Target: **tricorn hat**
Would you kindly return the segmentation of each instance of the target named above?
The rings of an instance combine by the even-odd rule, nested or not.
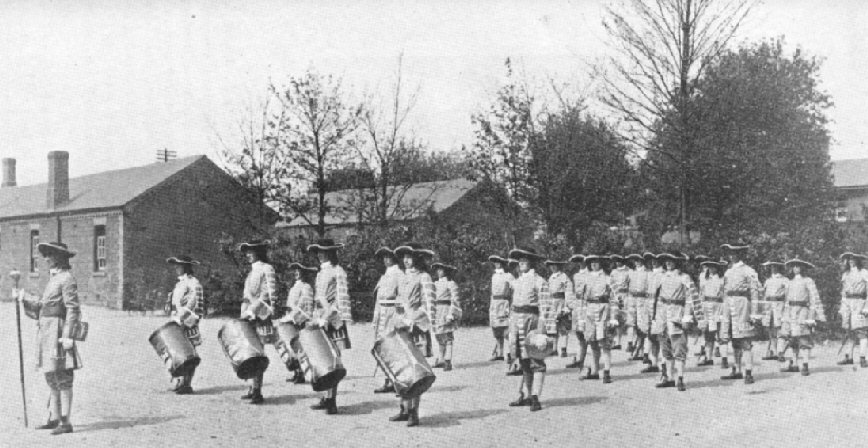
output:
[[[289,270],[294,269],[311,272],[317,272],[318,268],[314,267],[306,266],[298,262],[291,262],[287,267]]]
[[[593,254],[589,254],[585,256],[584,261],[587,263],[596,262],[600,262],[608,260],[608,257]]]
[[[499,255],[494,254],[489,256],[488,259],[489,262],[498,263],[500,263],[506,266],[509,262],[507,259]]]
[[[343,244],[336,244],[333,239],[329,239],[320,239],[315,243],[307,246],[306,251],[309,252],[326,251],[337,250],[343,247]]]
[[[783,262],[771,261],[768,261],[761,263],[760,266],[769,267],[773,266],[777,266],[784,267],[785,263]]]
[[[643,261],[643,255],[637,253],[633,253],[628,255],[625,257],[628,261],[629,260]]]
[[[565,265],[569,262],[565,260],[561,261],[562,260],[554,260],[548,259],[544,261],[544,264],[549,265],[557,265],[561,266]]]
[[[252,240],[250,241],[244,242],[239,245],[239,249],[241,252],[252,251],[265,250],[270,244],[270,240]]]
[[[586,258],[584,254],[573,254],[569,259],[569,261],[573,263],[584,262]]]
[[[806,261],[800,259],[796,257],[786,262],[786,266],[789,267],[792,265],[797,265],[808,268],[815,268],[815,265]]]
[[[746,243],[740,240],[734,243],[726,243],[719,246],[723,249],[731,251],[743,251],[748,250],[750,246]]]
[[[434,251],[429,249],[423,248],[421,244],[411,242],[403,244],[395,248],[394,252],[397,257],[402,257],[406,254],[417,255],[424,255],[432,257],[436,254]]]
[[[666,252],[658,255],[657,258],[664,261],[669,260],[680,262],[686,261],[687,259],[686,255],[676,250],[671,250],[673,251]]]
[[[543,256],[538,254],[534,249],[525,247],[516,247],[509,251],[508,256],[509,257],[517,260],[524,257],[536,261],[540,260],[544,258]]]
[[[625,261],[625,257],[622,256],[618,254],[611,254],[607,257],[612,261],[621,261],[621,262]]]
[[[432,264],[431,263],[431,268],[437,270],[435,269],[441,268],[448,271],[456,271],[457,269],[455,266],[451,265],[441,262],[436,262]]]
[[[49,242],[47,243],[39,243],[37,246],[37,251],[44,256],[48,253],[54,253],[64,255],[69,258],[75,257],[76,252],[69,250],[65,243],[57,242]]]
[[[377,249],[374,255],[379,258],[379,257],[388,256],[395,257],[395,254],[393,250],[389,248],[384,246]]]
[[[722,260],[717,260],[709,259],[703,261],[699,263],[701,267],[707,265],[711,266],[715,266],[719,268],[725,267],[727,264],[727,262]]]
[[[699,254],[701,255],[696,255],[692,257],[692,261],[696,262],[702,265],[703,262],[707,261],[712,260],[712,258],[708,256]]]
[[[172,257],[166,258],[166,262],[170,264],[187,265],[199,265],[201,262],[194,260],[189,256],[183,254],[182,256]]]

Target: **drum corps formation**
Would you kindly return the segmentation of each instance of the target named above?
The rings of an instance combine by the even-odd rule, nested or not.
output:
[[[611,351],[624,348],[659,387],[686,391],[685,366],[688,356],[688,334],[695,328],[701,337],[698,366],[712,366],[716,357],[725,374],[720,379],[753,383],[753,342],[761,332],[770,336],[764,359],[781,361],[782,371],[808,374],[813,327],[826,319],[811,273],[813,264],[799,259],[764,262],[765,280],[761,285],[757,272],[743,261],[748,245],[723,244],[726,261],[700,256],[689,257],[677,251],[625,255],[574,255],[568,260],[547,260],[531,248],[519,248],[487,258],[493,267],[489,319],[495,341],[491,362],[505,361],[507,376],[521,376],[517,398],[508,406],[526,406],[538,412],[547,368],[546,358],[566,356],[570,331],[577,337],[576,356],[564,366],[579,371],[578,379],[613,383]],[[338,414],[338,388],[347,371],[341,361],[341,351],[352,348],[348,326],[352,321],[346,274],[337,257],[342,246],[324,238],[306,249],[319,260],[318,267],[294,262],[287,267],[294,282],[285,301],[276,296],[275,270],[267,258],[268,241],[252,241],[239,245],[251,268],[245,282],[240,316],[225,323],[216,336],[237,378],[248,381],[249,389],[241,398],[253,405],[263,403],[263,374],[270,364],[264,346],[272,345],[289,372],[287,382],[308,383],[323,397],[309,408],[331,414]],[[434,368],[451,371],[455,331],[463,313],[453,265],[433,261],[436,253],[412,242],[391,249],[384,247],[375,252],[386,268],[375,289],[373,356],[386,381],[373,392],[397,394],[399,412],[388,419],[418,426],[421,395],[435,382]],[[61,243],[39,243],[38,249],[50,266],[51,278],[41,298],[16,288],[13,292],[28,316],[38,320],[37,361],[51,390],[48,422],[38,428],[61,434],[74,431],[70,421],[74,372],[82,366],[75,341],[84,341],[76,284],[68,260],[76,254]],[[198,262],[186,256],[173,256],[166,260],[179,278],[171,296],[174,318],[154,332],[148,339],[174,379],[176,394],[194,394],[192,383],[199,360],[195,347],[203,343],[198,324],[203,315],[203,290],[193,271]],[[868,310],[865,306],[868,274],[862,267],[865,256],[848,252],[840,256],[844,264],[841,313],[850,335],[859,341],[859,366],[868,368]],[[547,280],[537,273],[541,263],[552,273]],[[854,364],[853,356],[846,356],[839,364]],[[567,273],[571,264],[576,269],[572,277]],[[698,272],[695,282],[688,272]]]

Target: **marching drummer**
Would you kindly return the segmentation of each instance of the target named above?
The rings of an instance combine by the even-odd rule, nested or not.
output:
[[[398,303],[397,299],[399,286],[404,273],[400,268],[393,250],[387,247],[383,247],[374,252],[377,258],[381,259],[386,269],[376,286],[374,292],[376,300],[373,319],[374,335],[375,342],[388,331],[387,325],[396,313]],[[387,375],[383,386],[374,390],[375,393],[384,393],[393,392],[394,388]]]
[[[500,361],[504,360],[504,341],[509,325],[509,308],[512,297],[512,284],[515,278],[505,270],[508,266],[508,260],[497,255],[491,255],[488,259],[494,266],[494,271],[491,278],[491,299],[489,309],[489,324],[496,342],[496,345],[491,357],[490,361]]]
[[[438,278],[434,284],[435,298],[433,309],[433,331],[439,347],[439,355],[433,368],[441,368],[445,371],[452,371],[452,356],[454,340],[454,333],[457,328],[458,321],[462,314],[458,286],[452,277],[457,268],[451,265],[439,262],[432,264]]]
[[[715,342],[720,339],[720,328],[721,314],[724,298],[722,271],[726,266],[726,262],[708,259],[699,264],[707,271],[701,277],[699,292],[702,300],[702,319],[698,321],[698,326],[703,336],[705,347],[702,353],[702,360],[698,362],[698,366],[713,366],[713,357]]]
[[[316,277],[315,298],[319,308],[315,317],[317,324],[324,329],[329,338],[334,342],[337,348],[351,349],[351,345],[348,333],[347,325],[352,321],[346,273],[339,263],[337,253],[344,245],[337,244],[331,239],[322,239],[306,248],[308,253],[315,253],[320,263],[320,269]],[[337,408],[336,401],[337,389],[337,384],[328,391],[318,404],[310,406],[314,410],[325,410],[327,414],[337,414]]]
[[[312,278],[319,270],[315,267],[309,267],[297,262],[292,262],[288,267],[291,277],[294,281],[289,291],[286,304],[287,314],[281,321],[292,322],[298,326],[302,326],[315,315],[316,305],[314,298],[314,293],[311,283]],[[287,380],[297,384],[305,383],[304,373],[298,360],[299,353],[295,353],[294,347],[288,347],[293,358],[290,364],[293,377]]]
[[[171,294],[171,300],[175,310],[174,317],[177,323],[182,327],[187,338],[194,347],[201,345],[201,337],[199,329],[199,321],[204,314],[202,309],[203,299],[203,289],[199,281],[194,277],[193,266],[200,264],[189,256],[184,255],[176,257],[170,257],[165,261],[174,267],[178,280]],[[174,390],[179,395],[194,393],[191,384],[195,370],[195,366],[187,375],[179,377]]]
[[[551,309],[547,310],[541,310],[545,320],[546,332],[550,338],[554,339],[554,344],[555,352],[558,352],[558,348],[562,339],[564,345],[560,350],[560,357],[567,357],[567,350],[566,343],[571,329],[569,309],[566,306],[566,301],[567,295],[572,293],[573,285],[567,274],[563,272],[563,268],[567,263],[567,261],[554,260],[546,260],[545,263],[551,272],[548,282],[551,299]]]
[[[242,301],[240,318],[252,321],[258,335],[263,344],[273,344],[276,340],[275,330],[272,323],[273,307],[277,299],[276,290],[275,270],[268,260],[267,252],[269,241],[255,240],[243,243],[239,246],[239,250],[245,255],[246,259],[251,265],[251,269],[245,281]],[[251,404],[261,404],[264,400],[261,391],[264,371],[252,379],[252,384],[247,394],[243,395],[242,399],[249,399]]]
[[[430,330],[431,324],[429,307],[436,299],[433,282],[426,268],[426,257],[434,257],[434,252],[424,248],[415,243],[408,243],[394,249],[395,256],[401,260],[404,266],[404,274],[400,282],[398,293],[399,308],[398,313],[403,319],[393,319],[393,325],[396,329],[409,328],[409,333],[415,344],[424,354],[430,345]],[[407,421],[407,426],[417,426],[419,422],[418,411],[421,397],[409,398],[402,397],[400,401],[400,413],[390,418],[389,421]]]
[[[528,248],[516,248],[510,251],[509,256],[518,260],[520,276],[515,282],[510,330],[510,349],[517,360],[523,376],[518,398],[508,406],[529,406],[531,411],[538,411],[542,409],[539,400],[542,391],[546,368],[544,357],[536,356],[532,351],[539,353],[539,351],[530,349],[530,338],[538,339],[541,334],[545,338],[545,323],[540,320],[540,308],[551,305],[547,281],[534,271],[534,264],[544,259],[535,250]]]
[[[48,263],[50,278],[41,297],[32,296],[21,290],[14,291],[14,295],[22,302],[26,314],[30,317],[38,320],[37,347],[37,365],[44,374],[50,389],[49,404],[49,418],[46,424],[37,427],[37,429],[52,429],[52,435],[72,433],[73,429],[70,419],[73,391],[74,370],[81,368],[81,361],[75,343],[75,329],[80,322],[81,316],[76,280],[72,275],[69,259],[75,256],[75,252],[69,250],[65,244],[56,242],[38,244],[37,249]]]
[[[585,304],[586,280],[589,273],[585,263],[585,256],[582,254],[575,254],[570,257],[569,261],[578,265],[579,269],[573,276],[573,286],[572,291],[567,297],[566,305],[571,311],[572,328],[576,336],[578,343],[577,352],[573,362],[567,364],[565,368],[572,368],[583,369],[588,345],[584,334],[585,330]]]

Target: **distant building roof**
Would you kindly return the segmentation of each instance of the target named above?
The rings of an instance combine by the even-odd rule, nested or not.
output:
[[[851,159],[847,160],[842,160],[832,161],[832,170],[834,186],[838,188],[868,187],[868,159]]]
[[[61,206],[53,209],[47,208],[47,183],[28,186],[0,188],[0,219],[15,217],[106,208],[122,207],[137,197],[166,180],[174,174],[207,157],[199,155],[137,167],[108,171],[69,179],[69,201]]]
[[[449,208],[476,186],[477,182],[462,178],[452,180],[418,183],[407,186],[388,186],[389,206],[389,216],[397,220],[412,220],[423,216],[428,212],[440,213]],[[331,211],[325,218],[325,225],[330,226],[355,224],[359,222],[358,204],[363,199],[360,194],[364,194],[370,190],[340,190],[327,193],[325,199]],[[301,227],[311,225],[304,217],[297,217],[286,223],[279,223],[279,227]],[[316,223],[316,215],[309,217],[310,222]]]

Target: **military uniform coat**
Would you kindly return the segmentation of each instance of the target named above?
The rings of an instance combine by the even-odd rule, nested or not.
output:
[[[742,262],[738,262],[730,267],[724,275],[724,305],[722,311],[723,334],[721,339],[727,339],[728,335],[735,339],[752,338],[755,334],[755,330],[751,321],[751,315],[755,313],[755,305],[759,295],[759,281],[756,271]]]
[[[188,274],[184,274],[179,277],[177,282],[172,292],[172,302],[175,309],[175,313],[178,323],[184,327],[185,334],[192,345],[196,346],[201,345],[201,336],[199,330],[199,321],[203,314],[203,289],[200,282],[194,277]]]
[[[491,281],[491,300],[489,310],[489,325],[493,328],[501,328],[509,326],[510,305],[513,293],[513,283],[515,279],[512,275],[506,272],[502,269],[495,269]]]
[[[868,283],[865,272],[861,270],[850,269],[842,275],[842,295],[840,313],[842,315],[844,327],[853,330],[865,330],[868,326],[868,319],[862,313],[866,308],[866,289],[868,289]]]
[[[534,270],[530,270],[522,274],[515,280],[512,313],[510,317],[510,329],[509,336],[511,353],[514,357],[522,359],[529,359],[526,343],[529,335],[534,332],[545,333],[545,325],[540,320],[539,310],[544,307],[551,306],[548,288],[548,282],[540,276]],[[535,312],[529,311],[535,309]]]
[[[461,306],[458,285],[454,281],[444,278],[440,278],[434,284],[435,296],[432,316],[433,320],[433,334],[443,334],[454,332],[457,328],[461,315]]]
[[[585,290],[585,314],[582,324],[585,337],[587,341],[600,341],[606,339],[611,339],[612,335],[608,328],[609,321],[615,318],[617,306],[611,290],[611,279],[604,271],[590,272],[585,279],[586,283]]]
[[[38,323],[36,358],[37,367],[44,373],[78,369],[82,367],[81,359],[74,341],[71,350],[64,350],[58,339],[63,338],[70,338],[72,328],[80,323],[81,319],[80,305],[77,293],[77,283],[71,272],[67,269],[51,269],[50,274],[50,279],[41,297],[36,297],[23,293],[23,303],[26,313],[29,317],[37,319]]]
[[[375,329],[375,340],[386,333],[389,320],[396,314],[399,303],[397,299],[399,287],[403,273],[397,265],[393,265],[388,267],[383,275],[379,280],[374,290],[376,301],[372,323]]]
[[[762,299],[758,305],[758,314],[762,314],[762,325],[768,327],[773,326],[777,328],[781,328],[781,322],[789,279],[780,273],[775,273],[766,280],[763,286]]]
[[[811,336],[809,325],[805,321],[825,321],[825,315],[815,283],[812,278],[796,275],[787,283],[786,296],[783,311],[782,335],[790,337]]]
[[[685,333],[686,325],[685,320],[689,321],[693,320],[693,307],[694,299],[697,293],[695,286],[689,275],[676,270],[667,272],[661,276],[658,292],[657,312],[652,325],[652,334],[678,335]]]
[[[558,322],[562,313],[566,312],[566,299],[573,286],[568,276],[563,272],[557,272],[550,276],[548,282],[549,293],[551,298],[549,305],[541,309],[541,313],[545,322],[546,332],[549,335],[555,335],[559,333],[558,328]]]

